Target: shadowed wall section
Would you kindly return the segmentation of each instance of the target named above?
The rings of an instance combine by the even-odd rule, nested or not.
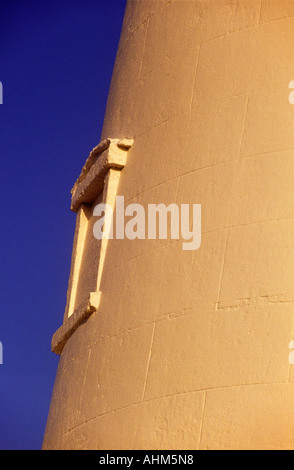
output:
[[[289,83],[294,80],[294,1],[284,0],[128,0],[101,139],[134,139],[119,181],[117,195],[123,195],[127,204],[202,204],[202,244],[198,251],[183,251],[181,240],[109,240],[101,276],[99,307],[71,335],[62,349],[43,446],[47,449],[294,449],[294,371],[289,362],[289,343],[294,337],[294,109],[289,100]]]

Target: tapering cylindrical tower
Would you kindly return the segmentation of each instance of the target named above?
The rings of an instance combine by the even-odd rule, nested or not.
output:
[[[294,345],[294,278],[294,101],[291,94],[294,86],[294,1],[268,0],[128,0],[110,91],[101,142],[91,153],[73,190],[72,208],[78,215],[66,311],[63,324],[53,337],[52,349],[61,356],[43,446],[47,449],[294,449],[294,373],[289,346]],[[201,205],[201,244],[184,249],[183,237],[195,229],[190,211],[190,226],[173,238],[173,227],[167,229],[167,236],[148,237],[148,207],[160,204],[174,208],[171,217],[184,206]],[[139,206],[145,210],[145,237],[137,235],[95,239],[96,206],[106,202],[118,215],[118,208],[126,210],[124,224],[130,220],[131,208]]]

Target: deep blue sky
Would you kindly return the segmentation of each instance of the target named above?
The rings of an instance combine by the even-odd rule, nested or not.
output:
[[[0,259],[1,263],[0,340],[3,345],[3,363],[0,367],[0,449],[41,449],[42,441],[59,357],[50,352],[51,335],[59,328],[63,320],[75,222],[75,215],[70,210],[70,191],[91,149],[99,143],[110,82],[120,34],[126,0],[0,0],[0,80],[3,84],[4,102],[0,107],[1,203]]]

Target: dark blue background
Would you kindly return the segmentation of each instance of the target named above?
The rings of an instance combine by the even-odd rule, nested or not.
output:
[[[99,143],[110,82],[120,34],[126,0],[34,0],[0,0],[0,80],[3,84],[4,102],[0,107],[1,203],[0,259],[1,263],[0,340],[3,345],[3,363],[0,367],[0,449],[41,449],[42,441],[59,357],[50,352],[51,337],[63,321],[76,215],[70,211],[70,191],[91,149]]]

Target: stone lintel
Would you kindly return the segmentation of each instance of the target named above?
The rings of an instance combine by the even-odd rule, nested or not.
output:
[[[106,139],[92,150],[83,168],[80,176],[76,182],[72,190],[71,210],[77,212],[82,204],[90,204],[94,202],[103,188],[105,175],[109,169],[123,169],[126,163],[127,152],[132,145],[133,140],[129,139]]]

